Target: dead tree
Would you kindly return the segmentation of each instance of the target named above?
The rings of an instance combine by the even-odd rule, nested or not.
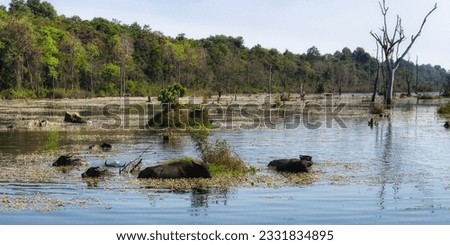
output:
[[[380,29],[382,34],[377,34],[372,31],[370,33],[379,44],[383,51],[388,78],[386,96],[386,102],[389,106],[392,104],[394,84],[395,78],[395,73],[398,68],[401,61],[407,54],[417,39],[421,34],[423,28],[426,22],[428,17],[437,9],[437,2],[434,6],[427,14],[424,18],[419,30],[415,35],[411,36],[410,42],[404,51],[400,53],[400,47],[403,42],[407,39],[404,32],[401,19],[398,15],[394,30],[391,36],[389,32],[387,20],[387,13],[389,9],[386,5],[385,0],[380,3],[381,14],[382,13],[384,21],[384,26]]]
[[[414,72],[416,72],[415,79],[416,86],[415,87],[415,94],[418,95],[419,89],[418,83],[419,79],[419,70],[418,59],[419,59],[417,55],[416,57],[416,63],[415,67],[416,71]]]
[[[376,72],[376,76],[373,82],[374,87],[373,88],[373,92],[371,100],[372,103],[376,102],[375,101],[378,90],[378,84],[380,72],[381,66],[379,60],[379,45],[377,42],[377,49],[376,62],[377,68]]]

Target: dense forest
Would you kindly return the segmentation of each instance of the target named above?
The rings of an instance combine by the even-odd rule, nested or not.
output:
[[[136,23],[130,25],[124,24],[117,20],[110,21],[102,18],[83,20],[77,16],[70,17],[60,16],[50,3],[38,0],[12,0],[9,6],[0,6],[0,98],[26,98],[47,97],[51,98],[131,95],[132,96],[144,96],[155,95],[168,84],[178,82],[192,91],[208,94],[227,93],[291,92],[319,93],[330,92],[371,92],[376,77],[378,61],[362,48],[356,48],[353,52],[347,47],[332,54],[321,54],[317,47],[311,47],[303,54],[296,54],[287,50],[283,52],[258,45],[250,48],[245,46],[243,37],[213,36],[198,40],[186,38],[184,34],[180,34],[176,37],[168,37],[146,25],[142,26]],[[398,71],[395,91],[406,91],[407,80],[411,82],[413,91],[436,91],[448,83],[449,75],[446,70],[439,66],[425,65],[416,66],[415,62],[403,61]],[[378,91],[383,92],[383,81]]]

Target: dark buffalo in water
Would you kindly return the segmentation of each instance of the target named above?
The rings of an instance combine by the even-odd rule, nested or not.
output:
[[[80,166],[85,166],[89,165],[89,163],[82,159],[81,159],[69,154],[70,155],[64,155],[59,157],[59,158],[51,165],[55,167]]]
[[[102,144],[90,145],[89,148],[91,150],[95,150],[110,151],[112,149],[112,145],[108,143],[100,143]]]
[[[157,178],[164,179],[187,178],[211,178],[211,175],[209,171],[206,163],[202,162],[197,162],[191,159],[191,162],[181,161],[177,161],[170,163],[146,168],[139,173],[138,178]]]
[[[313,163],[311,157],[309,156],[300,156],[300,159],[279,159],[271,161],[268,165],[268,167],[275,168],[276,171],[281,172],[299,173],[308,172]]]
[[[109,173],[108,169],[101,167],[90,167],[83,173],[82,174],[82,178],[98,178],[103,177],[109,175]]]

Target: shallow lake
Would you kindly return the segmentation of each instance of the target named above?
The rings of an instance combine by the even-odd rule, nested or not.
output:
[[[437,115],[435,106],[412,105],[394,109],[390,118],[381,118],[378,125],[372,128],[367,125],[368,117],[343,117],[346,127],[341,127],[334,122],[329,128],[324,125],[316,129],[309,129],[301,125],[294,129],[282,129],[285,122],[279,121],[278,129],[261,128],[250,130],[215,130],[211,138],[226,140],[246,163],[258,169],[256,176],[271,176],[277,179],[286,177],[266,169],[267,162],[279,158],[296,158],[300,154],[313,156],[312,174],[316,177],[309,183],[294,183],[283,185],[273,183],[233,185],[228,188],[213,187],[209,188],[180,190],[156,188],[139,182],[129,182],[132,177],[116,175],[109,180],[92,185],[81,180],[78,172],[69,176],[63,172],[61,178],[30,182],[4,176],[0,179],[0,224],[450,224],[450,152],[448,148],[450,141],[450,132],[443,127],[444,120]],[[45,153],[51,155],[53,151],[76,150],[94,166],[101,166],[106,159],[122,163],[132,160],[150,146],[148,152],[143,156],[145,165],[149,166],[167,160],[184,156],[198,156],[188,136],[180,136],[172,144],[163,144],[160,135],[144,131],[104,132],[11,132],[0,132],[0,151],[4,159],[19,157],[27,162],[27,157]],[[93,141],[100,142],[107,141],[113,144],[113,151],[106,153],[97,154],[88,151],[87,146]],[[55,157],[43,163],[24,163],[24,167],[39,164],[49,168]],[[12,167],[10,162],[0,162],[0,170]]]

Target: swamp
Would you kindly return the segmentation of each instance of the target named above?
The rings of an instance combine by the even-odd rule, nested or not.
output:
[[[170,131],[170,140],[164,140],[169,129],[149,127],[147,123],[159,105],[154,98],[137,97],[47,100],[4,100],[0,105],[0,224],[216,224],[345,224],[447,224],[450,211],[450,153],[446,148],[450,141],[450,132],[443,125],[449,118],[437,112],[439,107],[447,103],[447,99],[418,100],[414,97],[398,99],[392,107],[381,114],[371,114],[368,94],[344,94],[340,96],[309,95],[304,98],[293,95],[289,101],[280,102],[276,96],[239,94],[235,95],[223,95],[220,99],[187,97],[180,99],[180,103],[190,104],[200,108],[208,108],[213,126],[209,138],[211,142],[225,141],[251,170],[239,175],[217,175],[207,179],[138,179],[136,173],[119,172],[120,168],[109,167],[111,175],[101,178],[80,178],[87,167],[81,166],[70,169],[52,167],[52,163],[61,155],[72,154],[89,162],[92,167],[105,166],[105,162],[122,166],[140,157],[145,168],[183,157],[201,158],[188,132],[189,126]],[[266,167],[270,161],[282,158],[298,158],[300,154],[312,156],[314,163],[307,173],[279,173]],[[64,122],[64,116],[67,111],[78,113],[87,123],[77,124]],[[89,147],[105,142],[112,146],[106,151]]]

